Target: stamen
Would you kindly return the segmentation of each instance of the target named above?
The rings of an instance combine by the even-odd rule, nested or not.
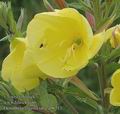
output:
[[[75,54],[76,44],[73,44],[67,51],[63,61],[64,62],[64,66],[69,66],[68,63],[68,61],[70,58],[72,56],[75,62],[76,56],[75,58]],[[65,69],[63,70],[69,71],[67,69],[63,67]],[[70,64],[70,66],[71,66],[71,65]],[[70,69],[69,70],[70,72]]]
[[[75,56],[77,48],[79,48],[81,46],[82,42],[80,38],[78,38],[74,40],[73,41],[70,47],[70,48],[67,49],[66,54],[63,60],[63,65],[64,63],[63,69],[67,71],[71,71],[70,67],[72,68],[71,64],[70,66],[69,64],[68,62],[71,57],[72,57],[73,61],[77,62],[76,61],[76,54]],[[67,68],[64,67],[67,66]],[[69,67],[69,68],[68,69],[68,67]]]

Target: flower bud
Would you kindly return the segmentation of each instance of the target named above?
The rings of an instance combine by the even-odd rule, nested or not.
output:
[[[93,15],[91,13],[87,12],[86,13],[86,17],[89,23],[93,29],[94,31],[95,29],[95,19]]]
[[[112,33],[112,39],[111,37],[110,42],[113,48],[118,48],[116,47],[120,46],[120,27],[118,26],[116,27],[115,27],[114,31]]]
[[[7,4],[3,2],[0,2],[0,26],[4,28],[5,29],[9,28],[7,26]]]
[[[20,34],[21,33],[17,30],[16,23],[16,22],[14,18],[11,6],[11,3],[10,2],[6,3],[4,2],[0,2],[0,26],[3,27],[6,31],[9,37],[10,34],[11,38],[12,38],[16,36],[19,36]]]

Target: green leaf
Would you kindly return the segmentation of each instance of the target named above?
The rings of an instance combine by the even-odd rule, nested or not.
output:
[[[10,39],[10,35],[5,36],[4,38],[0,39],[0,42],[2,42]]]
[[[47,85],[46,81],[43,81],[40,86],[40,100],[39,98],[41,106],[45,109],[53,112],[57,110],[57,100],[55,96],[51,94],[48,94],[47,89]]]
[[[99,100],[97,95],[89,89],[87,87],[84,83],[83,81],[76,77],[74,77],[69,81],[77,87],[83,92],[91,98],[95,100]]]
[[[21,9],[21,13],[18,20],[17,25],[17,27],[21,32],[23,24],[25,17],[25,13],[24,9]]]
[[[92,10],[90,6],[82,1],[79,1],[79,3],[75,2],[71,3],[68,4],[69,7],[71,7],[82,10],[83,11],[87,11],[92,12]]]
[[[7,9],[6,11],[7,4],[3,2],[0,2],[0,23],[1,27],[5,28],[3,29],[8,29],[6,22],[7,22],[6,15]]]
[[[75,97],[77,100],[83,103],[87,104],[92,107],[92,108],[97,109],[97,102],[94,100],[90,98],[78,88],[77,88],[73,86],[70,86],[64,90],[64,93]]]
[[[107,60],[108,62],[112,61],[117,58],[120,57],[120,47],[119,47],[115,49],[114,49],[109,56]]]
[[[69,3],[68,6],[78,9],[83,9],[83,7],[77,3]]]
[[[55,96],[51,94],[46,94],[48,93],[44,94],[46,95],[40,96],[40,102],[42,107],[50,111],[52,111],[52,112],[57,110],[57,100]]]
[[[75,98],[79,101],[89,105],[90,106],[95,109],[97,109],[97,102],[96,102],[93,100],[89,98],[85,97],[83,98],[76,96]]]
[[[119,63],[111,62],[113,63],[107,64],[106,70],[107,69],[108,74],[110,77],[113,73],[113,72],[120,68],[120,64]]]

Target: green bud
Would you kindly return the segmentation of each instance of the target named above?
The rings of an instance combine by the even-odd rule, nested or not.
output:
[[[7,8],[7,17],[6,15],[7,19],[7,23],[9,28],[9,32],[15,34],[16,32],[16,23],[14,19],[13,12],[12,11],[10,2],[9,1]]]
[[[8,29],[7,22],[7,16],[6,18],[7,14],[7,4],[3,2],[0,2],[0,26],[4,28],[4,29]]]

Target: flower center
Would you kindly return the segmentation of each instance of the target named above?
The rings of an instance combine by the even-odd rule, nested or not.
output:
[[[76,58],[76,51],[79,47],[80,49],[81,43],[82,45],[82,40],[79,38],[78,38],[74,40],[73,41],[72,45],[68,48],[65,56],[63,62],[64,62],[64,66],[68,66],[67,67],[63,67],[64,69],[64,70],[68,71],[72,71],[70,69],[72,68],[72,64],[71,64],[67,61],[69,61],[70,58],[71,60],[71,56],[74,60],[75,62]]]
[[[79,46],[82,42],[80,38],[76,39],[75,38],[74,43],[77,44]]]

